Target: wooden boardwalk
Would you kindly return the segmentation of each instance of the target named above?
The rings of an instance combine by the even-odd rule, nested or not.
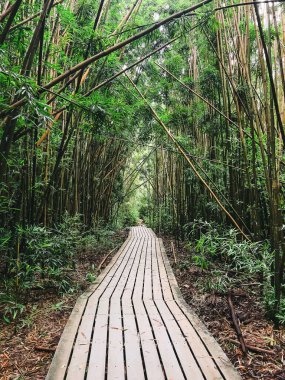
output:
[[[182,297],[165,253],[161,240],[156,237],[152,230],[145,227],[132,227],[128,238],[114,258],[89,291],[79,298],[63,333],[46,379],[51,380],[72,380],[151,379],[155,380],[166,379],[170,380],[191,379],[195,380],[210,379],[214,380],[223,379],[234,380],[241,379],[215,340],[185,302]]]

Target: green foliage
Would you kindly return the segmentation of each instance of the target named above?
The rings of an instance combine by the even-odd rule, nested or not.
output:
[[[51,309],[55,311],[62,311],[64,307],[64,303],[66,302],[63,301],[61,301],[57,303],[52,305]]]
[[[283,299],[285,298],[281,299],[281,303],[279,308],[279,312],[277,313],[276,317],[278,320],[280,324],[285,325],[285,299]]]
[[[169,210],[171,206],[167,207],[169,206],[162,205],[159,209],[155,209],[153,213],[152,217],[153,218],[148,220],[148,225],[155,230],[158,231],[162,228],[163,232],[167,234],[172,232],[174,228],[173,223],[174,222],[171,214],[170,210]]]
[[[200,81],[199,86],[200,84],[201,93],[205,98],[215,100],[215,97],[219,88],[220,82],[220,76],[218,70],[213,66],[206,66],[200,77]]]
[[[89,271],[86,275],[86,281],[90,283],[91,283],[95,282],[96,278],[96,275],[90,272]]]
[[[270,248],[269,242],[251,242],[240,239],[238,232],[234,229],[226,229],[214,223],[210,223],[202,220],[197,220],[185,226],[186,234],[190,240],[187,245],[189,251],[194,250],[195,252],[192,257],[193,262],[202,269],[209,269],[219,263],[223,263],[223,270],[212,270],[211,275],[205,283],[201,284],[205,291],[211,291],[223,293],[229,290],[231,286],[235,284],[235,280],[227,274],[232,271],[237,274],[239,280],[243,279],[254,278],[257,283],[259,282],[262,289],[262,296],[264,305],[270,318],[277,318],[281,324],[285,324],[285,298],[281,299],[279,311],[275,317],[274,314],[276,300],[274,288],[271,283],[272,277],[272,268],[274,264],[274,253]]]
[[[33,326],[34,322],[34,320],[40,310],[38,306],[37,305],[33,305],[31,310],[22,317],[20,319],[19,324],[19,328],[22,329],[28,327],[26,328],[30,328]]]
[[[191,261],[189,259],[185,259],[181,261],[179,261],[178,266],[179,269],[182,270],[188,270],[191,266]]]
[[[65,257],[62,257],[61,252],[60,242],[54,240],[52,231],[40,226],[32,226],[25,229],[20,229],[18,232],[23,239],[25,243],[25,247],[23,253],[21,253],[22,258],[25,263],[29,264],[34,267],[40,267],[44,269],[46,267],[56,268],[62,265]]]
[[[139,217],[139,211],[137,207],[135,207],[135,205],[129,201],[128,202],[124,202],[120,209],[120,213],[118,223],[119,226],[125,227],[129,227],[137,224]]]
[[[229,290],[233,284],[233,280],[224,272],[217,270],[213,270],[215,271],[211,271],[211,276],[208,277],[205,282],[198,281],[198,286],[206,292],[211,293],[220,293],[224,294],[228,293]]]
[[[70,268],[74,266],[76,255],[78,251],[93,251],[96,249],[102,249],[107,250],[115,246],[111,238],[115,233],[108,228],[98,225],[91,230],[85,231],[79,214],[72,216],[65,213],[62,222],[53,229],[39,226],[17,227],[16,234],[19,244],[18,253],[11,248],[14,242],[9,233],[4,234],[0,241],[2,252],[8,249],[10,256],[6,253],[7,271],[1,279],[0,286],[0,314],[7,323],[9,323],[14,320],[19,320],[20,315],[25,311],[24,300],[31,289],[39,289],[52,288],[59,293],[71,293],[77,290],[78,286],[74,281],[70,275]],[[95,281],[96,277],[93,269],[86,274],[86,281],[91,283]]]
[[[242,273],[242,272],[250,274],[261,274],[268,276],[270,275],[270,269],[273,262],[273,254],[270,250],[268,243],[241,241],[238,231],[234,229],[224,229],[213,223],[205,222],[201,220],[195,220],[193,223],[187,226],[188,232],[188,236],[192,237],[196,236],[194,247],[198,257],[204,260],[203,262],[207,260],[212,261],[221,260],[230,268]]]
[[[268,317],[276,321],[282,325],[284,326],[285,324],[285,297],[281,298],[280,304],[278,310],[278,311],[275,315],[276,305],[275,290],[274,288],[269,281],[266,282],[264,286],[263,291],[263,300],[266,312],[267,312]]]
[[[8,270],[5,276],[5,288],[7,293],[9,289],[16,291],[15,296],[20,297],[30,289],[34,287],[44,288],[46,286],[52,286],[60,292],[65,292],[73,290],[71,279],[64,269],[72,265],[74,256],[80,243],[80,229],[82,226],[79,220],[79,216],[71,217],[65,215],[63,222],[54,230],[38,226],[18,227],[17,231],[17,235],[20,242],[19,247],[19,252],[15,255],[12,251],[12,256],[7,256],[7,262]]]
[[[198,255],[194,255],[193,258],[194,263],[203,270],[204,269],[208,269],[209,265],[209,263],[206,259],[202,254]]]
[[[25,310],[25,305],[22,305],[24,304],[18,302],[16,298],[12,295],[8,293],[0,293],[0,315],[1,317],[1,313],[3,318],[6,323],[10,323],[15,320],[19,318],[19,317]]]
[[[81,221],[82,217],[80,214],[76,214],[73,216],[71,216],[66,212],[63,217],[63,221],[59,225],[57,232],[59,246],[63,245],[60,247],[62,254],[64,250],[68,258],[72,258],[77,251],[81,239],[83,234],[84,226]]]

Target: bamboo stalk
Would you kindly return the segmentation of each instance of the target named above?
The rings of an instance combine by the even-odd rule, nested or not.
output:
[[[125,73],[126,77],[127,77],[134,88],[143,100],[150,110],[152,114],[156,120],[166,133],[171,141],[173,142],[177,149],[188,163],[195,175],[200,180],[203,185],[209,192],[212,196],[222,211],[231,221],[245,239],[249,240],[248,236],[243,232],[239,225],[233,217],[222,204],[218,197],[205,180],[201,176],[194,165],[173,135],[170,131],[162,121],[152,107],[138,88],[128,75]]]

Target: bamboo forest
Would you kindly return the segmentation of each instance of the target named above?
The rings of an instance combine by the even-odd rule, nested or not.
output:
[[[58,0],[0,0],[0,380],[154,379],[229,379],[285,379],[285,0]]]

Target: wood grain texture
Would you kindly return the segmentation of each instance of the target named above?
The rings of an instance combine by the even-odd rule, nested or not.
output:
[[[143,226],[131,228],[128,238],[111,262],[90,289],[79,298],[68,321],[60,341],[47,376],[46,380],[104,380],[119,379],[138,380],[142,379],[155,380],[171,379],[216,380],[240,380],[240,377],[218,344],[183,299],[163,247],[162,240],[158,239],[152,230]]]

